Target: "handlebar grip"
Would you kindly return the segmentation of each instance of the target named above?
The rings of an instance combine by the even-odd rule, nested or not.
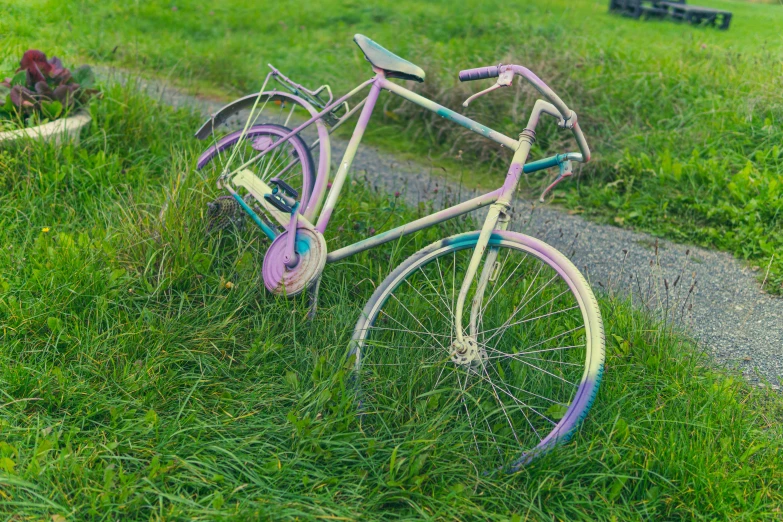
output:
[[[460,71],[459,76],[460,82],[479,80],[489,78],[494,78],[499,76],[499,66],[488,66]]]

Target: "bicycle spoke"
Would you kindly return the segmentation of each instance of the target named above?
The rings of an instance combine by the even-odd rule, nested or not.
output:
[[[434,408],[451,405],[450,419],[457,424],[443,436],[462,437],[461,451],[476,452],[493,467],[510,462],[540,446],[571,409],[581,385],[589,352],[587,332],[581,302],[557,270],[529,250],[513,249],[491,243],[491,249],[498,249],[490,277],[482,290],[483,302],[479,303],[474,336],[462,351],[454,352],[455,312],[462,275],[467,269],[474,249],[468,247],[444,248],[444,254],[417,261],[385,295],[375,316],[380,322],[367,330],[364,361],[375,375],[372,385],[378,388],[372,396],[385,401],[382,410],[391,415],[404,415],[405,422]],[[478,284],[474,280],[466,302],[476,299]]]
[[[455,333],[454,327],[455,329],[454,311],[454,301],[453,297],[454,289],[452,283],[452,295],[451,306],[447,302],[446,304],[451,314],[452,318],[452,322],[450,330],[451,336],[453,340]],[[440,280],[443,287],[445,290],[447,287],[443,275],[441,268],[440,262],[440,258],[436,258],[436,261]],[[448,294],[444,297],[448,298]]]
[[[421,328],[431,336],[435,337],[421,322],[394,294],[390,295],[401,305],[410,316],[412,318],[418,323]],[[438,343],[442,348],[444,347]]]
[[[543,265],[541,265],[538,270],[536,274],[524,294],[520,300],[520,302],[524,300],[543,269]],[[517,312],[522,308],[519,306],[515,308],[515,309],[511,316],[504,322],[501,328],[505,326],[512,321]],[[489,342],[486,339],[485,342]]]
[[[405,282],[425,301],[426,301],[430,308],[435,309],[442,317],[448,321],[449,321],[449,318],[445,316],[442,312],[425,297],[421,294],[421,292],[408,282],[406,278]]]
[[[494,298],[502,289],[508,281],[516,272],[521,265],[527,257],[526,254],[517,264],[516,266],[509,274],[500,286],[496,284],[493,285],[493,288],[497,287],[497,290],[491,294],[489,298],[485,303],[480,312],[482,315]],[[504,266],[510,254],[510,250],[506,255],[505,261],[500,266]]]
[[[445,305],[451,316],[451,320],[454,321],[454,315],[447,302],[443,298],[432,283],[429,278],[424,271],[420,268],[419,270],[425,278],[428,284],[433,290],[440,300]],[[440,263],[437,259],[435,263]]]
[[[284,126],[288,127],[289,125],[290,120],[296,107],[296,105],[292,104],[291,109],[283,125]]]
[[[549,281],[534,294],[524,303],[518,307],[515,311],[509,318],[502,328],[502,331],[494,333],[491,337],[484,342],[489,342],[493,338],[500,334],[508,328],[509,323],[516,315],[522,309],[545,288],[553,281],[559,276],[556,273]]]
[[[514,358],[514,360],[527,365],[535,369],[543,372],[553,377],[571,385],[577,388],[578,384],[573,383],[544,369],[534,365],[531,363],[522,359]]]
[[[559,338],[563,336],[574,332],[584,327],[585,326],[581,325],[569,330],[561,333],[528,347],[529,348],[533,348],[539,346],[544,343],[554,339]],[[525,353],[535,353],[533,352],[522,352]]]
[[[500,389],[515,402],[517,406],[525,418],[540,440],[543,439],[533,425],[526,413],[524,409],[529,409],[549,422],[554,427],[557,423],[553,421],[536,410],[528,404],[518,399],[515,395],[510,392],[506,386],[506,384],[497,372],[493,369],[503,385]]]
[[[485,367],[482,365],[484,372],[487,377],[487,381],[492,388],[493,394],[502,410],[515,438],[517,443],[521,445],[521,443],[511,420],[506,411],[503,403],[497,393],[497,388],[491,380],[487,372]],[[536,432],[537,436],[539,434]],[[528,421],[529,424],[529,418]]]
[[[549,402],[553,404],[561,404],[560,402],[555,400],[530,391],[526,389],[520,388],[516,386],[506,383],[507,387],[515,390],[532,396],[538,398],[542,399]]]
[[[467,380],[468,376],[466,374],[465,385],[463,387],[460,379],[458,374],[457,379],[463,392],[460,395],[460,399],[464,407],[467,418],[471,428],[471,432],[475,443],[477,452],[481,454],[478,441],[472,421],[467,403],[465,396],[465,391],[467,387]]]
[[[505,326],[507,328],[521,324],[534,321],[576,309],[580,309],[578,304],[565,309],[560,310],[532,318],[527,319],[523,319],[509,324]],[[494,331],[504,327],[504,326],[496,328],[482,331],[481,333],[486,333]]]
[[[406,333],[419,334],[435,336],[440,337],[451,337],[443,334],[435,334],[430,332],[426,332],[416,331],[408,329],[398,329],[382,327],[373,326],[372,329],[375,330],[390,331],[394,331]],[[388,316],[393,320],[395,319]]]
[[[566,362],[561,360],[556,360],[543,359],[532,357],[524,353],[515,353],[509,354],[500,352],[500,355],[491,356],[487,356],[487,360],[497,360],[512,359],[517,360],[518,357],[523,357],[539,361],[556,364],[570,366],[581,367],[582,364]]]

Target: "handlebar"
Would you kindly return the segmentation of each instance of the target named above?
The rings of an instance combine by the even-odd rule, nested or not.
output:
[[[490,66],[488,67],[482,67],[460,71],[459,75],[459,79],[461,82],[478,80],[482,79],[498,77],[499,75],[499,66]]]
[[[463,82],[496,77],[505,72],[510,71],[524,78],[557,109],[562,118],[561,126],[570,129],[574,135],[585,163],[591,159],[590,151],[585,138],[577,121],[577,116],[575,112],[571,111],[559,96],[544,82],[535,74],[525,67],[517,65],[506,65],[502,65],[476,68],[460,71],[459,80]]]

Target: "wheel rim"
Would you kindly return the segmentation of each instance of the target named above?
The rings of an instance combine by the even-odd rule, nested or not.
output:
[[[238,130],[220,138],[200,156],[197,165],[209,179],[215,179],[226,173],[231,173],[265,150],[270,149],[289,133],[290,129],[279,125],[265,124],[252,127],[245,133]],[[306,207],[313,185],[313,162],[309,149],[301,138],[295,136],[271,150],[267,154],[245,167],[250,170],[263,181],[268,184],[272,178],[278,177],[297,191],[299,195],[298,200],[302,209]]]
[[[497,265],[483,296],[476,330],[471,337],[477,348],[466,349],[468,361],[456,354],[452,318],[455,301],[475,241],[437,247],[388,278],[368,305],[354,337],[363,401],[387,423],[391,421],[408,422],[403,417],[420,414],[420,410],[438,410],[438,418],[448,423],[452,434],[460,434],[461,444],[481,460],[486,470],[510,465],[515,469],[568,435],[589,406],[584,399],[598,362],[592,344],[591,326],[585,300],[569,272],[537,250],[520,243],[493,239],[490,246],[498,251]],[[475,282],[466,302],[469,307],[476,288]]]

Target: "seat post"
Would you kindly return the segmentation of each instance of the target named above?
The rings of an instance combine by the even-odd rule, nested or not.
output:
[[[347,147],[334,179],[326,201],[316,223],[316,229],[323,234],[327,226],[343,185],[351,166],[360,143],[362,139],[381,91],[381,83],[384,79],[384,71],[377,71],[374,81],[356,125],[355,129]]]

